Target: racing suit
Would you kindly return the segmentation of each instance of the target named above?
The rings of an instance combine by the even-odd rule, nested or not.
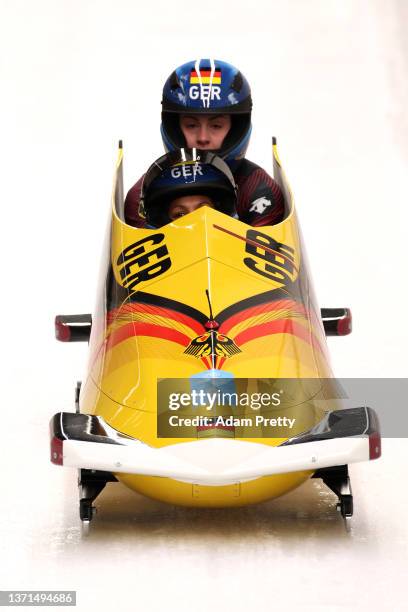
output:
[[[237,214],[239,219],[245,223],[254,226],[274,225],[283,220],[285,210],[283,194],[277,182],[272,178],[260,167],[247,159],[243,159],[233,171],[234,179],[238,188]],[[143,180],[142,176],[128,192],[125,202],[125,219],[128,224],[139,228],[147,226],[145,220],[139,216],[139,202]]]

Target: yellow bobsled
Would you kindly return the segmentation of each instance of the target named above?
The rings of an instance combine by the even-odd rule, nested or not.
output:
[[[91,315],[57,316],[55,325],[58,340],[89,340],[89,366],[82,386],[78,389],[75,413],[57,413],[51,421],[51,461],[80,469],[80,517],[86,523],[92,519],[92,503],[108,481],[118,481],[144,495],[173,504],[189,506],[238,506],[264,501],[286,493],[313,475],[321,478],[338,495],[342,516],[352,516],[352,501],[347,464],[380,457],[380,437],[375,412],[365,407],[342,409],[328,381],[333,381],[325,335],[350,333],[351,318],[349,309],[318,309],[313,290],[291,195],[274,145],[274,175],[284,193],[287,215],[279,225],[255,228],[206,206],[158,229],[137,229],[124,222],[121,147],[116,170],[110,223],[96,311]]]

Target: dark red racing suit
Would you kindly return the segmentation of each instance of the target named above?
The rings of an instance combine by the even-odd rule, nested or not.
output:
[[[276,181],[272,178],[260,167],[244,158],[233,172],[234,178],[238,188],[237,214],[240,220],[247,224],[254,226],[275,225],[284,219],[284,198],[281,190]],[[139,203],[143,179],[142,176],[128,192],[125,202],[125,219],[128,224],[139,228],[147,226],[145,220],[139,216]]]

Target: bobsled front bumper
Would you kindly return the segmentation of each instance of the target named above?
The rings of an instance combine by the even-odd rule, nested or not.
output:
[[[122,434],[108,425],[102,417],[76,413],[58,413],[51,419],[51,461],[56,464],[78,468],[163,477],[199,484],[214,485],[224,485],[276,474],[317,469],[376,459],[381,456],[381,441],[377,416],[371,408],[363,407],[329,412],[323,420],[310,430],[291,439],[276,447],[244,440],[215,438],[175,444],[159,448],[155,448]]]

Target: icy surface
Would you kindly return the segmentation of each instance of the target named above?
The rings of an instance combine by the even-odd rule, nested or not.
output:
[[[407,439],[384,440],[382,460],[350,467],[356,512],[347,529],[336,509],[336,497],[319,481],[310,481],[284,497],[252,508],[209,510],[175,508],[138,496],[117,483],[109,484],[97,501],[98,512],[88,538],[82,540],[77,512],[76,473],[49,464],[48,421],[55,412],[73,409],[73,388],[85,369],[86,346],[57,344],[53,338],[52,318],[58,313],[89,312],[93,308],[117,139],[124,138],[126,181],[128,188],[162,151],[158,128],[161,84],[175,65],[196,57],[212,55],[237,64],[251,81],[255,103],[253,139],[247,157],[270,169],[270,137],[276,134],[284,167],[293,188],[320,306],[351,306],[355,327],[351,337],[331,339],[329,346],[337,376],[407,376],[407,274],[408,10],[406,0],[214,1],[199,5],[152,2],[36,1],[2,2],[0,30],[2,251],[2,392],[0,589],[76,589],[79,610],[303,610],[314,612],[376,610],[407,611],[406,582],[408,564],[407,491]]]

